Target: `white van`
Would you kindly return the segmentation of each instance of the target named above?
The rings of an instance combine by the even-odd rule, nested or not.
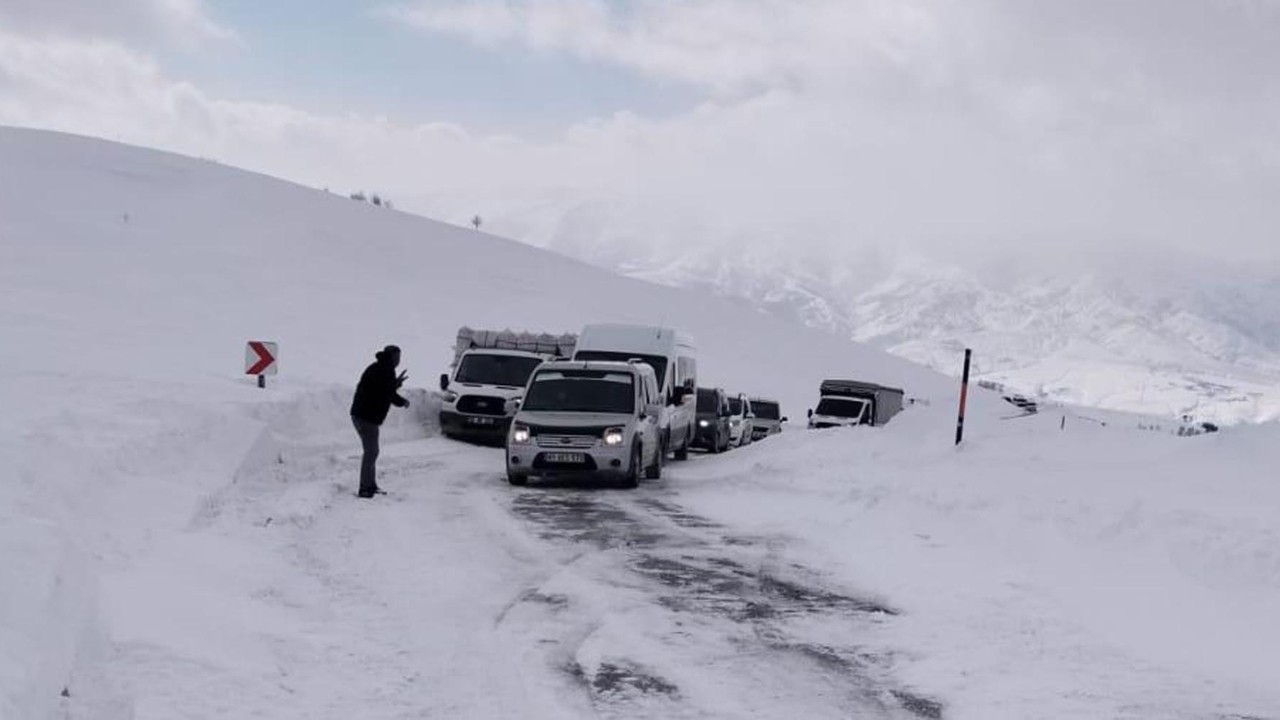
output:
[[[593,324],[585,326],[579,336],[573,359],[577,361],[626,361],[637,359],[651,366],[655,373],[664,404],[660,425],[664,457],[673,452],[677,460],[687,459],[696,426],[696,405],[697,373],[696,350],[690,336],[670,328],[619,324]]]
[[[547,477],[593,475],[621,479],[626,487],[636,488],[642,473],[648,480],[661,478],[662,460],[659,423],[662,412],[661,399],[653,369],[645,363],[553,361],[540,366],[529,381],[522,405],[511,426],[507,442],[507,473],[511,485],[525,485],[531,477]]]

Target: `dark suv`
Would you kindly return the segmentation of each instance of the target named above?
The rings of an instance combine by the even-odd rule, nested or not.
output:
[[[729,448],[731,439],[730,417],[731,415],[728,397],[724,390],[719,388],[698,388],[697,393],[697,413],[694,446],[718,453]]]

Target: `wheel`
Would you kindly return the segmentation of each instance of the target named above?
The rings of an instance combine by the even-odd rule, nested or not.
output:
[[[688,459],[689,454],[690,436],[691,432],[687,432],[683,444],[675,452],[674,456],[677,461],[684,461]]]
[[[508,483],[513,486],[525,486],[528,482],[528,476],[508,471]]]
[[[660,447],[656,453],[653,462],[645,471],[645,478],[649,480],[657,480],[661,478],[662,470],[662,453]]]
[[[640,445],[637,444],[632,447],[631,460],[626,474],[623,479],[623,487],[631,489],[638,487],[641,470],[642,454]]]

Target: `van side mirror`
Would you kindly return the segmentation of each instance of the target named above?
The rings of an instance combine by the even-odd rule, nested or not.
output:
[[[440,379],[440,389],[443,391],[447,390],[450,383],[448,374],[441,374]]]
[[[785,423],[789,422],[789,418],[785,416],[783,416],[780,421],[781,423]]]
[[[812,408],[809,408],[807,412],[809,418],[813,417],[814,412]]]

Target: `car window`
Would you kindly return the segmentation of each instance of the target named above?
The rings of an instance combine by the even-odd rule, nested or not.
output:
[[[821,398],[815,413],[822,415],[849,418],[857,418],[862,417],[864,409],[870,404],[866,401],[861,399],[833,397]]]
[[[758,418],[769,420],[780,420],[780,409],[777,403],[760,401],[754,404],[753,407]]]
[[[540,358],[481,354],[469,354],[464,357],[457,371],[455,380],[461,383],[524,387],[533,371],[543,362]]]
[[[635,394],[633,375],[623,373],[574,370],[538,372],[530,386],[522,407],[527,411],[588,412],[629,414],[634,412]]]
[[[697,392],[697,410],[700,412],[714,412],[719,403],[718,393],[713,389],[700,388]]]

